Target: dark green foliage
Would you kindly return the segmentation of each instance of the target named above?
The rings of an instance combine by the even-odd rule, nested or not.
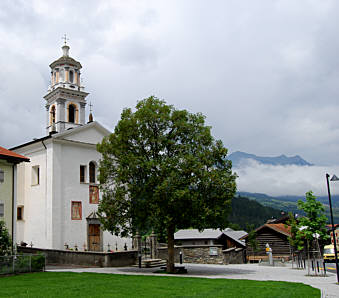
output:
[[[32,272],[43,271],[45,264],[45,256],[41,254],[33,255],[29,254],[25,254],[23,255],[7,256],[0,258],[0,274],[24,273],[28,272]]]
[[[46,272],[42,273],[26,274],[0,278],[0,296],[3,297],[262,297],[275,298],[296,297],[301,298],[320,297],[320,290],[304,284],[274,281],[235,280],[233,279],[217,279],[159,276],[140,276],[109,274],[54,272]]]
[[[257,235],[255,231],[255,229],[254,225],[247,225],[246,230],[248,233],[247,239],[246,243],[251,247],[253,253],[258,251],[259,249],[259,245],[257,239],[256,240]]]
[[[290,226],[291,228],[291,236],[289,237],[288,238],[290,244],[294,251],[302,251],[304,248],[304,240],[302,236],[299,232],[299,228],[298,223],[293,214],[291,213],[289,213],[289,220],[287,221],[285,226]]]
[[[4,221],[0,220],[0,256],[2,256],[7,255],[11,253],[12,242]]]
[[[232,203],[232,211],[229,217],[229,221],[233,224],[238,224],[242,229],[246,230],[246,225],[249,224],[254,225],[255,229],[265,223],[268,219],[275,218],[281,218],[281,213],[279,210],[269,207],[264,206],[254,200],[251,200],[245,197],[238,196],[233,198]]]
[[[239,192],[240,196],[246,197],[256,201],[265,206],[283,210],[286,212],[297,213],[303,215],[305,214],[302,211],[298,209],[297,203],[301,196],[280,196],[274,197],[263,194],[257,193]],[[339,196],[334,195],[332,198],[332,203],[334,222],[339,222]],[[327,218],[327,222],[330,222],[329,217],[330,219],[329,205],[328,196],[321,196],[316,199],[323,204],[325,208],[325,214]]]
[[[304,212],[306,216],[299,218],[298,227],[305,227],[303,230],[299,229],[298,234],[302,235],[303,238],[310,241],[314,240],[314,235],[315,233],[319,234],[319,240],[325,240],[329,237],[327,233],[326,224],[327,219],[324,213],[324,207],[322,203],[318,201],[316,197],[313,195],[312,191],[306,192],[305,202],[300,200],[298,202],[298,208]]]
[[[31,264],[31,271],[43,271],[43,270],[45,266],[45,256],[40,254],[36,255],[32,255]]]
[[[130,109],[125,109],[121,115],[121,119],[115,128],[114,133],[104,139],[97,147],[102,156],[100,164],[100,181],[102,185],[103,196],[99,206],[99,212],[104,228],[113,233],[122,235],[133,234],[138,230],[146,230],[152,227],[158,233],[166,231],[169,250],[169,263],[172,264],[170,251],[174,246],[174,230],[192,227],[200,229],[207,228],[226,228],[232,198],[236,190],[236,175],[232,173],[231,162],[226,159],[227,149],[223,147],[222,142],[214,140],[210,132],[210,127],[205,126],[204,116],[200,114],[192,114],[185,110],[178,110],[153,96],[137,103],[135,113]]]

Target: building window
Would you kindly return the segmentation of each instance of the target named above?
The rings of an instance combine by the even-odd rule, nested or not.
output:
[[[24,207],[22,206],[18,206],[17,209],[17,220],[23,220],[23,215]]]
[[[74,78],[74,74],[73,71],[69,71],[69,79],[70,83],[73,83]]]
[[[92,183],[96,183],[96,166],[94,162],[90,162],[89,165],[89,182]]]
[[[85,179],[86,175],[86,166],[84,165],[80,165],[80,181],[81,183],[85,183],[86,181],[86,177]]]
[[[0,183],[3,183],[4,181],[5,175],[4,170],[0,168]]]
[[[55,123],[56,115],[55,107],[54,104],[51,108],[50,115],[50,124]]]
[[[64,71],[62,68],[59,73],[61,83],[62,82],[66,81],[64,79]]]
[[[96,186],[90,185],[89,188],[89,203],[92,204],[98,204],[99,202],[99,190],[98,186]]]
[[[81,220],[82,218],[82,207],[81,202],[72,201],[71,204],[71,219],[74,220]]]
[[[31,184],[34,185],[38,185],[40,182],[40,170],[38,164],[37,166],[33,166],[32,169],[32,179]]]
[[[72,104],[70,104],[68,108],[68,122],[74,123],[75,121],[75,117],[76,107]]]
[[[2,202],[0,202],[0,217],[4,217],[4,203]]]

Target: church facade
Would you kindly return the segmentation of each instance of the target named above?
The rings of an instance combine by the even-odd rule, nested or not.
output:
[[[117,237],[102,229],[96,214],[101,195],[97,178],[98,172],[98,163],[101,156],[96,149],[96,144],[111,133],[99,123],[94,121],[91,113],[87,124],[85,114],[86,100],[87,94],[81,85],[80,76],[81,64],[69,56],[69,46],[64,43],[62,57],[50,64],[51,72],[51,85],[44,99],[46,100],[46,136],[12,148],[16,152],[29,158],[31,162],[18,165],[17,208],[20,208],[22,216],[17,222],[17,243],[24,242],[35,247],[44,248],[63,249],[67,248],[93,251],[122,250],[126,247],[131,248],[131,239]]]

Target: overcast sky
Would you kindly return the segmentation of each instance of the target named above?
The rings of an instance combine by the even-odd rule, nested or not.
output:
[[[124,107],[134,107],[138,100],[154,95],[179,108],[204,114],[214,136],[222,140],[231,153],[238,150],[263,156],[288,155],[300,155],[309,162],[325,167],[339,165],[338,145],[339,141],[339,1],[266,0],[256,1],[227,0],[215,1],[184,0],[126,1],[27,1],[1,0],[0,8],[0,146],[10,147],[45,135],[45,105],[43,97],[47,92],[50,75],[49,64],[61,56],[62,36],[66,33],[69,38],[70,55],[83,64],[82,75],[83,83],[90,94],[87,99],[94,104],[94,118],[112,131]]]

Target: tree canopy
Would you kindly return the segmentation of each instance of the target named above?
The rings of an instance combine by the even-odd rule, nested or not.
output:
[[[152,96],[137,103],[135,112],[128,108],[123,110],[121,118],[112,134],[104,139],[97,147],[102,156],[99,179],[102,185],[103,196],[99,206],[99,215],[105,228],[115,234],[126,235],[150,227],[158,231],[166,230],[169,250],[168,271],[173,272],[174,256],[174,230],[192,227],[200,229],[209,228],[225,228],[232,199],[236,190],[236,175],[232,173],[231,162],[226,159],[227,151],[220,140],[215,140],[211,135],[211,128],[205,125],[204,117],[201,113],[193,114],[185,110],[179,110]]]
[[[298,202],[298,209],[305,211],[306,216],[302,217],[298,220],[299,222],[298,227],[306,227],[303,229],[301,229],[301,232],[307,240],[313,240],[315,234],[319,234],[319,239],[326,239],[328,238],[326,226],[327,219],[324,213],[324,207],[322,203],[318,201],[316,197],[314,196],[312,191],[306,192],[305,202],[300,200]]]
[[[288,223],[291,227],[291,236],[289,239],[291,246],[300,251],[303,250],[305,245],[305,241],[308,241],[312,243],[313,239],[325,240],[329,237],[327,233],[326,225],[327,219],[324,213],[324,207],[322,203],[317,200],[312,191],[306,193],[305,201],[299,200],[298,203],[298,209],[304,212],[305,216],[298,217],[297,221],[291,213]]]

